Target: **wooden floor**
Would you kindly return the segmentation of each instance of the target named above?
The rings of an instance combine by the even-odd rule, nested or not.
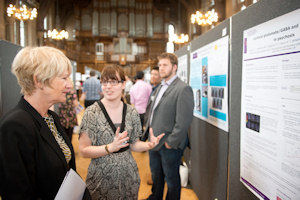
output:
[[[141,153],[133,152],[133,156],[135,159],[137,163],[141,180],[141,183],[139,193],[139,199],[144,199],[148,197],[151,193],[151,185],[147,185],[148,176],[150,176],[149,157],[147,152]],[[87,159],[80,156],[78,152],[78,135],[74,133],[72,141],[74,147],[76,159],[77,172],[79,173],[84,180],[86,179],[87,171],[88,166],[90,162],[90,159]],[[190,189],[182,188],[181,196],[181,200],[198,200],[198,199],[194,192]]]

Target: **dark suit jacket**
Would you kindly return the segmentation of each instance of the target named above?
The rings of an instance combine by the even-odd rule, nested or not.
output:
[[[159,144],[152,150],[159,150],[164,144],[166,142],[174,149],[183,149],[186,147],[188,140],[187,135],[188,129],[191,123],[193,118],[193,114],[194,102],[192,88],[178,78],[176,78],[167,89],[158,103],[153,112],[153,117],[151,125],[153,129],[154,135],[157,136],[162,133],[165,133],[165,136],[161,139]],[[157,90],[155,96],[155,100],[152,102],[151,109],[152,110],[161,86]],[[149,123],[151,114],[149,114],[149,119],[146,125],[146,131],[148,131],[150,125]]]
[[[48,111],[53,117],[58,131],[61,133],[72,153],[72,158],[68,165],[63,153],[47,125],[39,113],[22,97],[17,106],[7,114],[0,122],[0,194],[3,200],[6,199],[53,199],[58,191],[61,184],[67,171],[71,168],[75,170],[75,158],[72,145],[59,122],[58,116],[53,111]]]
[[[144,117],[144,124],[146,124],[150,117],[151,113],[151,106],[153,101],[155,97],[159,87],[160,87],[160,84],[158,84],[158,85],[152,88],[152,92],[147,103],[146,111]],[[149,131],[145,132],[144,133],[140,139],[142,140],[140,141],[145,141],[147,140],[149,135]]]

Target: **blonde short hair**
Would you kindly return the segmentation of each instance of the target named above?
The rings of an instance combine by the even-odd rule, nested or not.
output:
[[[54,78],[62,75],[66,70],[71,74],[72,68],[70,61],[64,54],[64,53],[57,49],[56,48],[44,46],[45,47],[26,47],[21,50],[16,56],[12,64],[12,72],[17,78],[18,82],[21,87],[21,93],[25,95],[30,95],[35,91],[34,76],[35,76],[37,81],[41,83],[49,86],[50,80]]]

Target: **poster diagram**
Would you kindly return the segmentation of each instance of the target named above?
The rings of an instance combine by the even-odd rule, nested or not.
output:
[[[188,65],[187,60],[188,62],[187,57],[187,55],[184,55],[178,58],[178,67],[177,74],[180,79],[184,82],[186,83],[188,82],[187,75],[187,67]]]
[[[300,9],[279,17],[244,31],[243,42],[243,52],[241,110],[241,130],[240,159],[240,179],[242,183],[260,199],[285,200],[287,199],[292,200],[300,199],[300,24]]]
[[[228,132],[228,43],[230,37],[226,36],[211,43],[191,53],[190,57],[191,61],[190,76],[190,84],[193,90],[194,94],[194,101],[195,105],[194,112],[194,116],[206,121],[210,123],[223,130]]]

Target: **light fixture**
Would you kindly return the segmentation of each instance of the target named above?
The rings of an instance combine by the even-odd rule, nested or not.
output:
[[[12,4],[9,4],[8,8],[7,6],[7,15],[10,17],[14,17],[20,20],[32,20],[36,18],[38,13],[36,8],[27,8],[27,6],[23,4],[20,8],[19,8]]]
[[[189,37],[188,34],[180,34],[179,36],[175,34],[174,33],[174,38],[173,42],[177,44],[180,44],[185,43],[189,41]]]
[[[49,38],[57,40],[68,39],[69,35],[67,31],[63,30],[62,29],[59,33],[56,29],[51,30],[53,31],[50,30],[49,29],[47,34]]]
[[[174,42],[172,43],[180,44],[185,43],[189,41],[189,37],[188,34],[182,34],[178,35],[173,32],[169,32],[169,42]]]
[[[200,11],[196,11],[196,13],[191,15],[191,23],[195,24],[196,22],[199,25],[212,25],[213,22],[217,22],[218,20],[218,15],[214,10],[213,8],[211,11],[208,11],[204,14],[203,15]]]
[[[56,40],[68,39],[69,35],[67,31],[63,30],[59,31],[55,29],[51,30],[53,31],[50,30],[49,29],[47,34],[49,39],[50,38]],[[59,21],[58,6],[58,0],[56,2],[56,26],[59,26],[60,20]]]

